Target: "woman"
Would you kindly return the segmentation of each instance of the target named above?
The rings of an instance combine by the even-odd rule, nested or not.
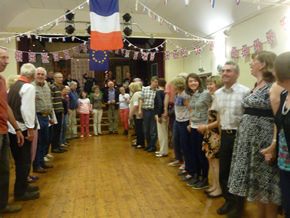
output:
[[[198,126],[203,124],[207,124],[207,112],[210,106],[212,101],[212,97],[208,91],[203,89],[203,86],[200,78],[196,73],[192,73],[188,75],[186,82],[186,93],[191,96],[189,100],[190,118],[190,122],[187,128],[191,135],[190,142],[191,149],[193,155],[189,157],[192,164],[194,173],[193,178],[187,185],[193,187],[193,189],[202,189],[208,187],[208,176],[209,164],[204,152],[202,151],[202,147],[203,135],[197,131]]]
[[[129,85],[130,90],[133,94],[133,95],[130,101],[130,105],[129,120],[135,119],[134,120],[135,126],[135,130],[137,138],[136,144],[133,144],[133,146],[137,146],[135,148],[137,149],[141,149],[145,147],[144,135],[143,128],[143,117],[138,115],[139,101],[139,97],[142,93],[141,89],[142,85],[138,82],[134,82]]]
[[[124,128],[123,136],[124,135],[128,135],[129,126],[128,122],[129,112],[129,105],[128,105],[130,102],[130,96],[129,94],[125,92],[125,88],[123,87],[122,86],[119,90],[120,92],[119,97],[120,111],[120,115]]]
[[[213,198],[222,197],[222,192],[219,181],[219,156],[220,144],[221,136],[218,128],[217,113],[212,107],[213,103],[212,101],[212,105],[208,111],[208,120],[209,120],[208,124],[203,124],[198,126],[197,131],[204,135],[202,149],[205,152],[209,162],[211,175],[213,182],[212,187],[205,191],[208,197]],[[215,91],[223,86],[223,84],[220,76],[210,76],[207,80],[207,88],[210,94],[213,96]]]
[[[278,166],[280,169],[280,185],[282,196],[282,205],[286,213],[285,213],[287,218],[290,218],[290,187],[289,189],[290,181],[290,134],[290,115],[289,111],[290,107],[290,69],[290,62],[289,64],[290,56],[290,52],[286,52],[278,56],[275,61],[274,66],[274,74],[277,80],[277,84],[286,89],[286,90],[281,93],[280,106],[275,116],[275,123],[277,127],[278,132],[276,141],[278,146]],[[271,155],[268,159],[268,161],[271,161]],[[267,161],[267,152],[265,152],[266,159]],[[272,150],[276,150],[274,145]]]
[[[244,97],[242,105],[245,110],[239,125],[236,135],[232,158],[230,175],[228,184],[230,193],[240,196],[248,197],[251,202],[256,201],[258,205],[258,217],[262,218],[277,217],[278,206],[281,202],[281,194],[279,186],[278,167],[273,163],[266,163],[260,150],[268,148],[271,145],[276,144],[276,134],[274,131],[274,119],[272,110],[275,106],[275,102],[270,94],[270,90],[272,86],[271,92],[278,92],[272,89],[281,89],[279,86],[272,87],[275,78],[272,74],[274,61],[277,55],[272,52],[262,51],[252,55],[253,60],[250,64],[251,69],[251,73],[257,80],[256,85],[249,94]]]
[[[103,100],[103,96],[100,92],[99,86],[93,86],[91,90],[95,93],[90,96],[90,102],[93,108],[93,124],[94,134],[95,136],[102,135],[101,128],[101,123],[103,111],[102,106]]]

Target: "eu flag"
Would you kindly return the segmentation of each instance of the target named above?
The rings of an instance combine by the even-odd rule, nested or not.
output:
[[[89,70],[94,71],[108,71],[109,69],[109,52],[107,51],[91,50],[90,48],[90,57],[89,66]]]

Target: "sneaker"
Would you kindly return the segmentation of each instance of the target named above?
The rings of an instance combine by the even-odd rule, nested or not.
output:
[[[161,154],[156,154],[156,157],[167,157],[169,155],[167,154],[163,154],[159,153]]]
[[[124,130],[123,135],[128,135],[128,130]]]
[[[87,134],[87,137],[91,137],[92,135],[91,134]]]
[[[182,164],[179,168],[179,170],[185,170],[185,164]]]
[[[44,157],[44,161],[47,162],[51,162],[49,161],[51,160],[46,157]]]
[[[62,144],[59,146],[64,148],[68,147],[68,145]]]
[[[79,136],[82,138],[85,136],[83,135]]]
[[[47,154],[46,157],[49,158],[54,158],[54,156],[50,154]]]
[[[31,200],[39,198],[40,195],[39,192],[26,192],[24,195],[20,196],[16,196],[14,197],[14,201],[24,201]]]
[[[6,207],[0,210],[0,214],[5,213],[12,213],[19,212],[22,208],[22,206],[20,205],[7,205]]]
[[[195,176],[192,180],[187,183],[187,186],[193,186],[197,184],[200,180],[199,181],[198,176]]]
[[[168,163],[168,166],[174,166],[172,167],[180,166],[185,162],[179,162],[179,160],[175,160],[177,161],[174,161],[170,163]]]
[[[203,179],[205,180],[200,181],[193,186],[192,188],[197,190],[201,189],[206,188],[209,186],[208,180],[207,179]]]

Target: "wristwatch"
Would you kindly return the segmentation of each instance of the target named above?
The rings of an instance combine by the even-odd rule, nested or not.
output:
[[[19,128],[14,130],[16,131],[14,132],[21,131],[21,129]]]

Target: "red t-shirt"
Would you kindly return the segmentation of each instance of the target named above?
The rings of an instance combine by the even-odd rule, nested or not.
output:
[[[170,95],[169,104],[174,104],[174,97],[176,93],[175,90],[174,90],[171,82],[168,82],[167,85],[166,90],[165,88],[164,94],[168,94]]]
[[[8,134],[8,126],[7,122],[8,120],[7,103],[7,96],[6,83],[4,78],[1,74],[0,77],[0,134]]]

